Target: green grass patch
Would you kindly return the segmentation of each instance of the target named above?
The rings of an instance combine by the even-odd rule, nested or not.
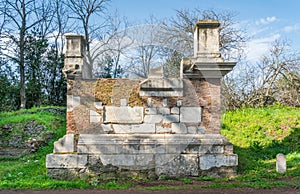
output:
[[[145,180],[148,186],[139,185],[137,180],[102,180],[87,178],[89,179],[77,179],[73,181],[54,180],[47,176],[47,170],[45,166],[45,158],[47,154],[52,153],[53,149],[53,142],[65,134],[66,126],[65,115],[58,115],[37,108],[13,112],[0,113],[0,127],[6,124],[13,123],[25,123],[32,120],[47,127],[47,130],[54,132],[55,138],[45,146],[40,148],[36,153],[24,156],[17,159],[4,159],[0,160],[0,189],[62,189],[77,188],[81,189],[90,188],[113,189],[126,189],[131,188],[141,190],[178,190],[204,188],[243,188],[247,187],[256,188],[265,188],[295,186],[299,186],[300,162],[300,110],[296,108],[277,106],[264,108],[245,108],[233,111],[226,112],[222,117],[222,129],[221,133],[234,145],[234,152],[238,154],[239,159],[238,176],[223,179],[212,177],[206,177],[174,179],[168,179],[163,175],[160,176],[158,182],[151,180]],[[287,163],[287,173],[277,173],[275,169],[276,157],[277,153],[282,153],[286,155]]]

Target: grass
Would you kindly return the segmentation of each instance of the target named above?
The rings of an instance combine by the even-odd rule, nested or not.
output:
[[[43,111],[37,108],[33,109],[13,112],[0,113],[0,127],[5,124],[10,123],[22,123],[33,120],[46,126],[47,130],[55,132],[55,138],[46,145],[33,154],[24,156],[18,159],[5,159],[0,161],[0,189],[61,189],[78,188],[125,189],[132,188],[142,190],[175,190],[205,188],[243,188],[247,187],[256,188],[265,188],[295,186],[299,186],[300,182],[300,151],[299,147],[300,141],[300,110],[296,108],[285,107],[281,106],[258,108],[260,109],[246,108],[226,112],[222,117],[222,129],[221,133],[234,145],[234,152],[238,154],[239,158],[238,176],[220,179],[212,177],[185,178],[170,180],[165,177],[161,176],[159,181],[145,180],[109,180],[105,181],[91,178],[87,179],[78,179],[74,181],[66,181],[50,179],[47,175],[47,171],[45,167],[45,156],[53,151],[53,142],[65,134],[65,115],[55,115],[51,113]],[[287,172],[282,174],[275,171],[275,159],[277,153],[282,153],[286,155],[287,163]]]

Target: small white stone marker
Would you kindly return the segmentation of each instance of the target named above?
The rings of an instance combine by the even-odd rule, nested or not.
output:
[[[120,99],[120,105],[123,106],[127,106],[127,99]]]
[[[280,173],[282,173],[286,172],[286,158],[284,154],[279,153],[279,154],[276,155],[276,171]]]
[[[147,106],[150,107],[152,106],[152,100],[153,99],[149,98],[147,100]]]
[[[166,107],[168,102],[168,101],[165,97],[162,102],[163,107]]]
[[[179,108],[180,107],[182,106],[182,101],[180,100],[178,100],[176,104]]]

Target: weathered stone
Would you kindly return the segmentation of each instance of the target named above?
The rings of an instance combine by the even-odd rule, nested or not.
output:
[[[156,157],[156,173],[158,176],[163,174],[164,175],[168,177],[181,177],[194,176],[198,176],[198,159],[197,155],[189,154],[181,154],[177,155],[169,154],[157,154]]]
[[[187,133],[187,128],[185,124],[183,123],[172,123],[172,132],[175,133]]]
[[[94,105],[96,109],[103,109],[102,102],[100,101],[96,102],[94,102]]]
[[[168,105],[168,101],[165,97],[162,101],[162,106],[165,107]]]
[[[276,171],[280,173],[282,173],[286,172],[286,159],[285,155],[280,153],[281,154],[277,154],[276,157]]]
[[[122,107],[106,106],[104,110],[104,123],[141,123],[143,122],[144,112],[144,108],[142,107]]]
[[[198,134],[205,134],[205,127],[203,126],[198,126]]]
[[[75,107],[79,106],[80,104],[80,98],[79,96],[67,95],[67,111],[70,112],[68,111],[73,111]]]
[[[164,118],[163,115],[145,115],[144,119],[144,123],[160,123],[162,122]]]
[[[164,115],[163,118],[163,123],[178,123],[179,121],[179,115]]]
[[[238,159],[237,155],[233,154],[232,155],[214,154],[204,154],[206,155],[202,155],[199,157],[200,169],[202,170],[206,170],[210,169],[214,167],[229,166],[237,166],[238,164]]]
[[[145,124],[140,124],[126,125],[114,124],[112,125],[115,133],[129,133],[127,134],[136,133],[155,133],[155,124],[149,124],[143,123]]]
[[[180,112],[178,107],[172,107],[171,110],[171,114],[179,114]]]
[[[153,99],[149,98],[147,100],[147,106],[150,107],[152,106],[152,100]]]
[[[117,155],[100,155],[101,160],[104,166],[105,165],[110,165],[117,166],[130,169],[136,169],[134,168],[142,169],[146,169],[153,168],[154,164],[154,155],[152,154],[121,154]]]
[[[197,134],[197,127],[195,126],[189,126],[188,128],[187,126],[188,133],[193,134]]]
[[[180,100],[179,99],[176,103],[176,104],[177,107],[181,107],[182,105],[182,101]]]
[[[156,129],[156,133],[171,133],[172,129],[172,128],[163,127],[161,126],[157,126]]]
[[[147,79],[140,83],[140,88],[139,95],[142,96],[149,96],[166,97],[179,96],[183,96],[183,83],[182,79],[172,78],[165,79],[151,78],[149,76],[149,79]]]
[[[101,124],[101,126],[104,132],[108,133],[113,132],[113,128],[112,130],[111,124]]]
[[[74,146],[74,134],[66,134],[66,135],[59,139],[58,141],[54,142],[54,148],[53,153],[70,153],[75,151]]]
[[[87,164],[87,155],[68,154],[48,154],[46,157],[46,168],[85,168]]]
[[[120,99],[120,105],[123,106],[127,106],[127,99]]]
[[[181,107],[180,110],[180,120],[181,122],[192,123],[200,123],[201,121],[201,107]]]
[[[161,108],[158,108],[158,112],[163,115],[169,115],[170,113],[170,109],[165,107]]]
[[[154,106],[153,108],[145,108],[145,114],[152,115],[153,115],[157,114],[157,110]]]
[[[101,119],[100,114],[93,110],[91,110],[89,111],[90,115],[90,123],[99,123]]]

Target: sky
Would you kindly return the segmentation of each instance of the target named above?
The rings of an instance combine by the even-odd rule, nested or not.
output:
[[[168,18],[172,17],[176,15],[176,10],[188,8],[189,9],[198,8],[202,10],[209,9],[224,11],[232,11],[237,13],[236,20],[241,28],[247,31],[247,36],[250,36],[246,49],[248,60],[253,61],[259,60],[263,54],[266,54],[271,45],[276,39],[287,40],[295,52],[300,53],[300,0],[112,0],[110,4],[110,9],[114,9],[118,10],[119,14],[125,16],[129,22],[137,22],[141,23],[152,15],[159,19]]]

